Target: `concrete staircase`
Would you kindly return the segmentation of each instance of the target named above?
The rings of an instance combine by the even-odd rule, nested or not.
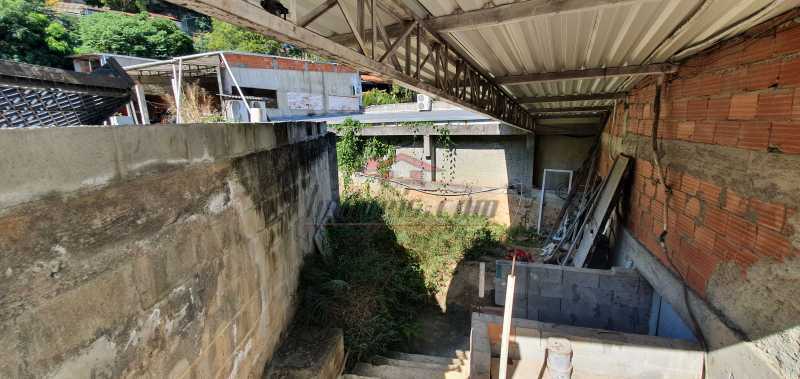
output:
[[[384,356],[375,357],[371,363],[360,362],[354,368],[351,373],[343,375],[341,379],[365,379],[369,378],[392,379],[466,379],[468,375],[468,365],[466,352],[457,351],[454,358],[394,352],[388,353]]]

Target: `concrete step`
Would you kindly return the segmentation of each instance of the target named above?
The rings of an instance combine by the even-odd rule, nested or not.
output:
[[[435,363],[445,365],[462,365],[466,359],[458,356],[453,358],[428,355],[404,353],[391,351],[384,354],[388,358],[414,362]]]
[[[366,363],[358,363],[352,372],[357,375],[377,377],[383,379],[466,379],[466,375],[460,370],[438,370],[410,367],[403,367],[388,365],[374,365]]]
[[[389,365],[401,367],[409,367],[436,370],[458,370],[462,365],[462,361],[455,359],[451,360],[454,362],[448,364],[444,363],[419,361],[397,359],[378,356],[372,359],[372,365]]]

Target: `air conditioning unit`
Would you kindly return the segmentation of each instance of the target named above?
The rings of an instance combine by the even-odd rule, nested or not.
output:
[[[243,123],[249,122],[250,118],[248,106],[244,101],[240,100],[229,100],[226,105],[226,117],[230,122]]]
[[[417,94],[417,107],[418,111],[431,111],[432,109],[432,100],[429,96],[421,94]]]

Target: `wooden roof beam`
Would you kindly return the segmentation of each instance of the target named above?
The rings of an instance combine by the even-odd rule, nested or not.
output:
[[[614,93],[606,93],[584,94],[566,95],[525,97],[517,99],[519,102],[525,104],[555,102],[587,101],[596,100],[607,100],[622,99],[627,96],[627,92],[618,92]]]
[[[631,76],[672,73],[677,72],[677,66],[672,64],[662,63],[660,64],[655,64],[636,66],[631,66],[604,68],[600,68],[555,72],[524,74],[499,77],[495,78],[496,84],[509,85],[538,82],[600,78],[619,76]]]

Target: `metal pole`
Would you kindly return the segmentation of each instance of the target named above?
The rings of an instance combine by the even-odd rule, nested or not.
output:
[[[149,125],[151,122],[149,117],[149,113],[147,107],[146,99],[143,86],[140,84],[136,84],[134,87],[137,103],[138,103],[141,117],[141,124],[145,125]]]
[[[179,85],[180,87],[178,69],[174,63],[172,66],[173,76],[172,81],[173,92],[173,96],[175,101],[176,113],[176,123],[179,124],[181,123],[181,119],[180,92]]]
[[[540,199],[539,210],[537,220],[537,233],[541,233],[542,216],[546,187],[546,182],[548,170],[546,168],[543,172],[543,180],[542,187],[540,191]]]

